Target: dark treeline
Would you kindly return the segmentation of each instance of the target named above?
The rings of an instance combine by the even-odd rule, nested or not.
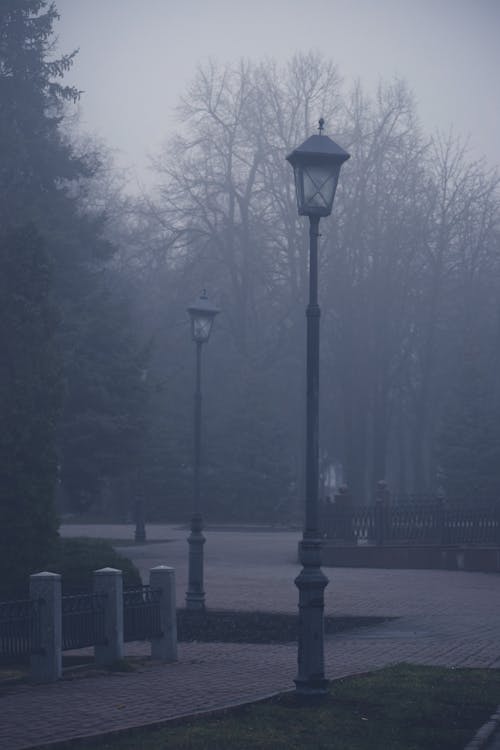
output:
[[[27,534],[48,540],[57,533],[54,494],[60,510],[129,518],[137,498],[143,495],[146,517],[163,521],[188,517],[191,496],[194,357],[186,309],[204,287],[222,310],[204,352],[204,503],[209,519],[291,519],[299,508],[303,449],[305,309],[307,293],[307,223],[297,216],[292,175],[284,156],[313,132],[321,114],[334,138],[353,155],[342,173],[332,217],[321,222],[320,302],[322,307],[321,454],[324,493],[330,492],[332,467],[359,502],[370,502],[377,481],[386,478],[394,492],[426,494],[442,488],[452,497],[496,497],[500,489],[500,413],[498,376],[500,351],[499,195],[497,174],[483,162],[470,160],[465,143],[453,135],[431,137],[422,131],[411,92],[402,81],[382,82],[374,95],[343,83],[335,64],[317,54],[297,54],[283,67],[271,62],[201,66],[179,106],[179,130],[154,161],[158,187],[139,200],[124,196],[102,147],[71,133],[72,107],[80,92],[60,82],[71,67],[72,55],[58,58],[52,47],[56,8],[43,0],[2,0],[0,7],[0,326],[3,355],[0,370],[2,409],[0,526],[3,544],[12,551]]]

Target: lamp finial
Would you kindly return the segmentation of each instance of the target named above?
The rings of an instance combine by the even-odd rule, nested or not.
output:
[[[324,134],[323,133],[324,125],[325,122],[323,117],[320,117],[319,121],[318,122],[319,128],[318,126],[319,134],[320,135]]]

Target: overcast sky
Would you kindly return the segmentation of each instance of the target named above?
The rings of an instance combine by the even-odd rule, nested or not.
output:
[[[176,126],[174,107],[192,77],[197,64],[212,56],[223,63],[245,57],[259,60],[268,56],[284,62],[296,51],[320,50],[334,61],[347,82],[358,77],[370,88],[381,78],[403,77],[415,94],[422,123],[428,132],[453,126],[455,131],[470,138],[474,156],[485,155],[491,164],[500,164],[500,0],[308,0],[143,0],[55,0],[62,19],[56,26],[60,51],[81,50],[66,81],[85,91],[80,105],[83,128],[102,137],[118,154],[119,164],[128,166],[142,181],[147,181],[147,155],[155,153]]]

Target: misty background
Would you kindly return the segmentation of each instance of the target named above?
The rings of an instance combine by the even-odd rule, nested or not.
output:
[[[84,0],[60,0],[57,5],[62,17],[56,27],[61,51],[80,49],[69,79],[85,92],[80,103],[81,127],[102,137],[115,152],[118,164],[130,168],[128,188],[138,190],[137,182],[149,184],[155,177],[148,172],[148,156],[154,156],[180,124],[175,109],[199,65],[214,57],[224,64],[243,58],[258,60],[270,58],[282,63],[296,52],[317,51],[332,59],[347,85],[359,78],[371,93],[382,79],[404,78],[414,93],[418,112],[427,131],[454,129],[469,140],[475,157],[484,155],[491,163],[500,164],[500,141],[498,134],[500,52],[498,42],[500,7],[496,0],[383,0],[377,3],[372,0],[318,0],[312,7],[297,0],[257,0],[249,4],[227,0],[189,0],[179,3],[168,0],[145,0],[139,10],[132,0]],[[330,132],[336,132],[336,123],[329,123]]]
[[[186,309],[204,289],[221,310],[203,354],[203,508],[208,522],[257,521],[300,525],[302,512],[308,227],[297,214],[292,172],[284,156],[314,132],[322,115],[329,135],[353,155],[342,171],[332,216],[321,223],[320,265],[321,343],[320,455],[322,499],[347,483],[356,504],[372,504],[377,481],[386,480],[393,496],[406,503],[444,493],[457,502],[497,501],[500,491],[500,259],[498,110],[498,5],[493,2],[319,2],[307,10],[297,3],[207,3],[58,1],[59,21],[49,3],[27,0],[25,15],[14,0],[0,17],[4,44],[0,51],[1,125],[0,280],[2,360],[1,524],[6,563],[17,573],[45,565],[59,516],[131,521],[139,503],[147,521],[186,521],[192,504],[194,350]]]

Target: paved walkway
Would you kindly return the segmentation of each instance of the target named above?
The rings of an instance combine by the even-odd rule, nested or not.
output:
[[[148,664],[133,672],[66,680],[47,686],[20,685],[3,688],[0,694],[0,749],[5,750],[39,747],[47,743],[152,723],[245,702],[293,687],[297,657],[295,645],[193,644],[179,645],[179,662],[170,665]],[[499,667],[500,577],[493,574],[429,571],[401,571],[354,569],[325,570],[331,581],[326,591],[326,611],[331,614],[398,616],[396,621],[327,638],[325,645],[326,674],[332,679],[402,661],[451,666]],[[299,569],[295,559],[298,534],[282,533],[207,532],[206,565],[207,606],[215,607],[296,611],[297,595],[293,580]],[[148,530],[149,536],[172,541],[127,549],[145,574],[148,568],[161,562],[175,566],[178,582],[178,605],[182,605],[186,581],[185,532],[164,527]],[[130,538],[130,527],[112,527],[98,533],[105,536]],[[146,653],[143,644],[128,644],[129,653]],[[66,527],[66,534],[97,532]]]

